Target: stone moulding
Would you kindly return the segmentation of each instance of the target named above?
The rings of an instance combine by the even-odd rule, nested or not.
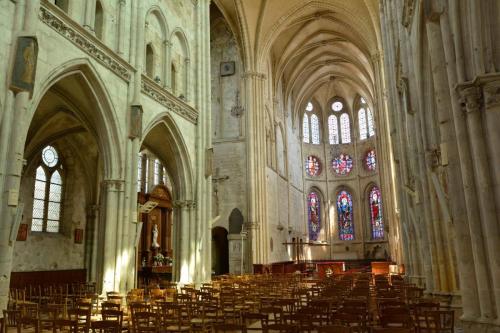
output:
[[[98,39],[78,24],[69,18],[63,13],[59,13],[60,9],[45,0],[40,7],[39,15],[39,19],[44,23],[73,43],[76,46],[127,82],[130,81],[131,76],[135,69],[106,46]]]
[[[142,74],[141,87],[141,91],[148,96],[157,102],[163,105],[177,114],[181,116],[194,124],[197,124],[198,118],[198,111],[193,108],[189,105],[176,97],[159,85],[150,78]]]

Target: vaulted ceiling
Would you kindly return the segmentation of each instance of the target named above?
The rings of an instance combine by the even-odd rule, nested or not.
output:
[[[271,69],[274,91],[280,87],[285,101],[292,100],[294,105],[302,107],[307,100],[322,86],[334,80],[346,85],[370,98],[374,98],[375,84],[375,70],[372,57],[381,53],[380,29],[378,0],[213,0],[225,17],[240,43],[246,71],[266,72],[267,67]]]

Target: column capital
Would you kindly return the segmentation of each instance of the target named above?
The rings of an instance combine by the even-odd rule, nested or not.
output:
[[[194,200],[174,200],[173,203],[174,207],[177,208],[183,208],[192,209],[197,207],[197,202]]]
[[[500,80],[496,81],[495,81],[485,84],[483,87],[484,102],[487,109],[496,106],[500,106]]]
[[[481,100],[482,95],[480,90],[477,86],[473,85],[474,86],[469,86],[464,88],[460,90],[459,95],[460,93],[460,101],[462,105],[463,111],[467,114],[479,111]]]
[[[266,75],[264,73],[260,73],[255,71],[248,71],[243,73],[243,78],[254,78],[263,80],[266,79]]]
[[[125,180],[115,179],[105,179],[107,180],[103,180],[102,183],[106,188],[108,190],[114,191],[118,191],[122,190],[122,188],[125,182],[123,181]]]
[[[245,222],[242,229],[249,230],[253,229],[257,229],[259,225],[259,223],[257,222]]]

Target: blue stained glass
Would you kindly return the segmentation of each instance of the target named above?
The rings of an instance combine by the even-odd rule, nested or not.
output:
[[[337,199],[338,225],[339,223],[339,236],[340,240],[354,240],[353,208],[352,197],[347,191],[343,190],[339,192]]]
[[[320,199],[318,193],[313,191],[309,193],[308,198],[308,221],[309,241],[317,241],[318,239],[321,228],[321,220]]]
[[[382,210],[382,206],[381,193],[378,187],[376,185],[371,189],[369,198],[370,212],[372,232],[372,239],[384,239],[384,228]]]
[[[371,149],[366,153],[365,160],[365,167],[370,171],[375,171],[376,169],[376,157],[375,150]]]

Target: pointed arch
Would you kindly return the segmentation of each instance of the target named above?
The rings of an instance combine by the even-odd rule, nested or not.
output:
[[[86,58],[74,59],[62,64],[53,70],[44,78],[39,81],[44,83],[36,91],[31,101],[29,108],[29,118],[26,122],[28,127],[31,122],[36,110],[42,99],[51,87],[65,79],[71,79],[83,90],[87,92],[91,102],[94,106],[91,111],[87,108],[73,107],[71,110],[82,123],[88,131],[92,133],[95,138],[103,160],[103,175],[104,179],[118,179],[121,174],[121,167],[122,155],[120,141],[121,136],[116,125],[119,123],[117,114],[111,101],[111,97],[93,64]],[[22,141],[26,142],[27,130],[23,132],[25,136]]]

